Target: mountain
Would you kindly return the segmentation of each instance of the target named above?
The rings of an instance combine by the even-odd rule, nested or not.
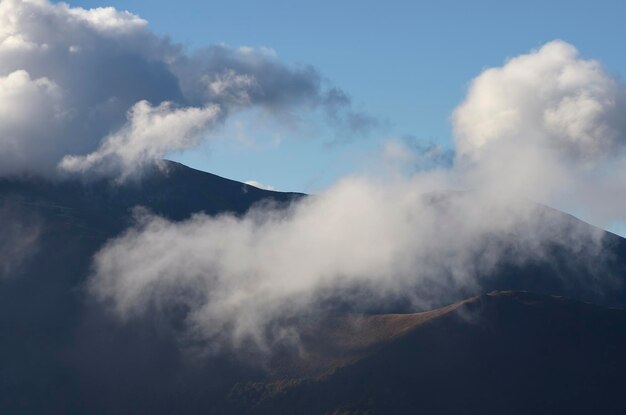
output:
[[[542,259],[527,263],[504,262],[493,275],[486,275],[476,288],[453,290],[436,311],[416,310],[402,300],[374,309],[360,310],[336,297],[324,315],[302,322],[302,350],[280,349],[261,363],[229,353],[200,359],[186,355],[177,342],[171,322],[147,317],[121,324],[86,296],[83,288],[94,252],[133,223],[133,210],[138,206],[177,222],[198,212],[243,214],[255,204],[270,203],[279,208],[306,195],[266,191],[167,161],[160,167],[148,171],[138,180],[115,184],[107,180],[0,178],[0,333],[0,410],[4,413],[26,414],[65,413],[344,413],[413,413],[416,407],[427,413],[448,413],[454,410],[473,413],[555,413],[595,408],[606,414],[624,407],[613,392],[623,385],[624,361],[617,351],[623,350],[624,312],[609,307],[625,308],[626,240],[605,232],[602,254],[582,243],[574,250],[555,245],[547,247]],[[584,234],[591,226],[550,208],[539,207],[538,216],[555,217]],[[491,290],[518,290],[487,295]]]
[[[0,178],[0,227],[7,231],[0,233],[0,369],[0,407],[4,413],[93,413],[95,409],[115,412],[120,403],[132,398],[131,388],[138,397],[146,380],[160,377],[161,370],[169,365],[178,367],[181,358],[172,339],[151,324],[116,325],[99,309],[86,301],[82,285],[89,272],[92,256],[108,239],[117,235],[133,223],[133,208],[140,206],[172,220],[183,220],[197,212],[242,214],[257,202],[286,203],[303,195],[267,191],[186,167],[175,162],[167,162],[161,167],[145,172],[141,179],[118,184],[105,179],[88,181],[35,178]],[[146,410],[157,410],[148,404],[151,399],[144,395],[141,405],[147,405]],[[102,390],[120,387],[109,396],[101,394]],[[171,388],[166,381],[160,387],[164,390]],[[107,373],[113,366],[118,373]],[[136,361],[140,355],[146,361]]]
[[[416,314],[364,317],[358,329],[336,332],[332,324],[320,330],[321,338],[330,337],[350,362],[328,365],[326,373],[293,381],[239,385],[230,398],[244,402],[249,413],[287,413],[316,414],[416,413],[437,414],[463,413],[468,414],[586,414],[590,413],[621,414],[626,413],[626,396],[622,393],[626,380],[626,311],[605,308],[557,297],[512,291],[488,293],[432,312]]]

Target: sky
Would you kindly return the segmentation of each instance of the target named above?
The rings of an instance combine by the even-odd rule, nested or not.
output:
[[[626,10],[626,3],[619,1],[535,1],[513,2],[491,1],[340,1],[198,1],[83,0],[67,2],[72,6],[91,7],[111,6],[134,13],[147,20],[151,29],[158,34],[165,35],[193,50],[215,43],[223,43],[233,47],[246,46],[272,48],[282,62],[313,65],[324,77],[350,95],[356,108],[376,118],[379,126],[366,134],[344,134],[337,139],[336,132],[324,127],[289,129],[277,122],[261,123],[254,114],[241,114],[228,121],[208,144],[171,155],[174,159],[196,168],[241,181],[253,180],[284,191],[320,192],[346,173],[368,169],[370,159],[386,139],[411,136],[425,147],[435,144],[447,148],[453,148],[451,113],[464,98],[470,81],[486,68],[502,65],[507,59],[529,51],[555,39],[562,39],[577,47],[582,57],[599,60],[609,72],[621,79],[626,72],[626,53],[620,39],[626,38],[626,28],[621,20]]]

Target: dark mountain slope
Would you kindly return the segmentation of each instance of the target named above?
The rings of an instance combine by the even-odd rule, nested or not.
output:
[[[155,167],[143,173],[141,177],[117,184],[107,179],[83,181],[78,179],[54,180],[47,180],[39,178],[23,179],[17,178],[12,179],[0,178],[0,199],[5,203],[19,204],[22,209],[37,211],[45,216],[61,220],[65,218],[65,223],[76,225],[72,220],[81,221],[91,229],[99,232],[118,233],[127,223],[117,223],[128,215],[130,207],[145,206],[155,213],[173,220],[180,220],[198,212],[213,214],[225,212],[242,213],[249,209],[253,204],[267,198],[271,198],[279,202],[285,202],[302,195],[294,193],[271,192],[187,167],[181,164],[165,160],[162,168]]]
[[[254,204],[264,201],[284,204],[302,195],[266,191],[167,161],[166,168],[146,172],[140,181],[130,181],[120,185],[104,180],[84,182],[76,180],[52,181],[41,179],[0,179],[0,247],[0,401],[0,413],[80,413],[115,412],[129,399],[128,411],[161,411],[168,404],[181,401],[190,390],[194,375],[202,378],[194,387],[209,391],[213,370],[200,375],[193,373],[186,374],[175,338],[162,323],[149,321],[125,325],[116,324],[100,307],[91,304],[81,288],[88,274],[93,254],[110,238],[119,234],[133,222],[132,208],[140,206],[173,220],[184,219],[197,212],[212,214],[224,212],[243,213]],[[176,388],[165,375],[188,379]],[[216,372],[237,373],[233,365],[219,363],[230,367]]]
[[[183,354],[172,321],[151,317],[122,324],[107,314],[101,305],[93,304],[82,288],[94,253],[110,238],[119,234],[133,222],[132,208],[142,206],[172,220],[182,220],[199,211],[214,214],[224,212],[243,213],[254,204],[269,201],[282,205],[304,195],[288,193],[268,192],[169,162],[166,169],[146,172],[141,180],[117,185],[104,180],[84,182],[74,180],[56,181],[37,179],[0,179],[0,386],[0,413],[224,413],[241,411],[240,400],[224,401],[235,385],[256,382],[268,386],[275,377],[291,384],[291,378],[309,378],[343,366],[324,383],[306,383],[262,404],[258,410],[271,409],[299,412],[298,401],[307,402],[311,409],[333,410],[343,404],[362,406],[359,396],[373,396],[374,408],[384,411],[382,393],[391,388],[407,395],[426,381],[401,371],[415,366],[391,358],[398,353],[421,364],[432,359],[430,371],[465,369],[461,366],[444,366],[448,360],[435,358],[461,352],[469,364],[478,365],[486,358],[477,346],[464,352],[440,347],[455,341],[468,342],[478,334],[467,334],[472,326],[439,311],[420,315],[351,316],[317,322],[321,325],[301,327],[310,352],[310,359],[277,360],[272,374],[227,354],[204,360],[194,360]],[[494,289],[519,289],[567,296],[610,306],[626,306],[626,293],[622,285],[626,261],[626,242],[621,238],[606,233],[602,255],[584,244],[577,251],[555,246],[546,251],[543,260],[522,264],[506,261],[493,275],[480,277],[481,284],[471,290],[453,290],[442,301],[448,304]],[[613,312],[608,312],[582,328],[608,344],[621,346],[622,337],[610,337]],[[406,343],[411,336],[417,336],[434,322],[451,318],[441,333],[452,335],[451,342],[429,343],[430,335],[416,343]],[[550,332],[539,328],[541,321],[534,312],[506,324],[520,324],[525,331],[537,326],[536,343]],[[413,313],[410,302],[399,299],[397,303],[381,305],[380,309]],[[328,401],[308,402],[318,392],[330,393]],[[571,347],[578,347],[578,340],[569,330],[560,341],[572,340]],[[568,323],[572,315],[555,313],[550,318]],[[336,298],[335,310],[349,310],[355,304],[341,305],[342,298]],[[572,226],[586,230],[588,225],[571,217]],[[390,366],[379,368],[375,363],[383,355]],[[574,365],[582,370],[591,370],[582,358]],[[494,338],[493,354],[506,343]],[[466,373],[464,380],[473,386],[474,380]],[[534,349],[540,359],[548,352]],[[405,389],[396,384],[404,375]],[[363,387],[361,377],[374,383]],[[559,212],[545,210],[547,215],[564,215]],[[501,389],[502,396],[517,397]],[[410,402],[402,394],[397,402]],[[590,350],[603,351],[589,343]],[[430,354],[441,348],[441,355]],[[489,329],[490,316],[484,330]]]
[[[408,413],[445,414],[455,413],[478,414],[586,414],[591,413],[626,414],[626,397],[623,393],[626,379],[626,311],[602,308],[565,299],[520,292],[493,292],[447,308],[416,323],[416,315],[395,316],[393,325],[407,325],[411,328],[399,336],[392,336],[365,351],[365,356],[353,363],[317,378],[263,385],[241,386],[232,393],[232,399],[247,403],[251,413],[339,414],[344,413],[397,414]],[[373,320],[364,320],[361,333],[352,332],[336,333],[331,327],[327,333],[350,345],[356,336],[380,337],[380,326]],[[347,346],[346,353],[353,353]]]

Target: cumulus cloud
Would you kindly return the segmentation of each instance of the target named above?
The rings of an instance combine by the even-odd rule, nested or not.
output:
[[[45,0],[3,0],[0,4],[0,175],[53,173],[64,156],[76,156],[63,162],[64,167],[84,171],[93,166],[104,173],[103,166],[130,168],[133,162],[141,164],[175,150],[194,145],[197,141],[162,135],[155,139],[153,133],[141,133],[136,118],[146,102],[160,115],[167,108],[177,108],[167,119],[178,117],[188,120],[192,114],[216,112],[215,119],[203,125],[206,130],[226,120],[230,113],[247,108],[257,108],[278,117],[295,118],[303,110],[328,112],[333,123],[349,124],[354,131],[362,128],[351,120],[357,117],[370,118],[352,111],[350,100],[344,92],[342,102],[328,99],[339,91],[328,84],[317,70],[310,66],[295,66],[282,63],[271,49],[214,45],[190,54],[180,46],[151,32],[146,21],[131,13],[110,8],[83,9]],[[109,160],[114,142],[120,144],[125,141],[132,142],[133,151],[124,153],[123,163],[98,162],[106,152]],[[131,153],[141,156],[136,161],[129,158]],[[135,130],[131,139],[128,130]]]
[[[545,202],[554,206],[575,211],[597,224],[603,225],[626,213],[626,200],[614,191],[626,184],[621,173],[626,160],[624,152],[626,140],[626,90],[625,85],[609,74],[598,61],[581,58],[575,47],[562,41],[553,41],[532,52],[510,59],[501,67],[487,69],[472,81],[466,99],[454,112],[453,118],[457,156],[456,166],[473,183],[492,186],[500,192],[514,193]]]
[[[107,303],[122,319],[169,309],[183,310],[185,333],[213,347],[241,344],[252,339],[262,346],[269,341],[268,332],[290,332],[284,322],[329,303],[383,304],[407,297],[415,308],[425,308],[478,290],[505,263],[513,266],[550,259],[554,248],[568,251],[593,268],[603,252],[602,232],[525,200],[574,203],[575,208],[588,208],[599,202],[589,198],[594,188],[598,196],[625,183],[611,173],[624,164],[623,85],[607,74],[598,62],[580,58],[574,47],[558,40],[482,73],[471,83],[466,99],[453,113],[456,157],[435,147],[412,146],[408,140],[390,140],[382,154],[386,162],[415,163],[436,159],[429,170],[414,169],[408,177],[385,180],[374,177],[354,177],[345,179],[322,194],[298,201],[284,211],[258,207],[242,217],[198,215],[179,224],[146,213],[139,215],[137,225],[109,243],[96,257],[89,289],[94,296]],[[564,272],[564,283],[582,284],[572,280],[577,271],[589,279],[581,283],[597,289],[610,281],[598,282],[601,269]]]
[[[626,107],[625,87],[607,73],[597,61],[581,59],[574,46],[561,41],[553,41],[533,52],[510,59],[503,67],[487,69],[472,82],[466,99],[455,111],[454,120],[457,148],[460,155],[477,158],[491,146],[507,141],[518,147],[533,145],[546,147],[567,156],[587,161],[602,157],[623,146],[626,135],[626,123],[623,118]]]
[[[50,153],[56,152],[55,143],[40,141],[38,138],[61,125],[66,117],[62,105],[62,93],[57,84],[44,77],[36,79],[32,79],[29,73],[23,70],[16,70],[0,78],[0,136],[2,141],[0,170],[0,174],[10,173],[30,163],[40,164],[48,158]]]

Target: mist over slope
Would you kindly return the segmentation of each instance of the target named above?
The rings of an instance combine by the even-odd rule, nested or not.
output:
[[[268,192],[169,162],[167,170],[155,169],[140,183],[128,182],[122,185],[106,181],[1,180],[2,222],[21,231],[3,234],[3,246],[18,246],[13,243],[25,236],[26,257],[4,269],[0,294],[0,329],[5,340],[0,347],[2,394],[1,406],[13,413],[60,411],[68,413],[133,411],[163,413],[173,410],[238,411],[240,403],[227,400],[237,382],[272,382],[272,354],[282,349],[298,360],[299,353],[314,353],[307,345],[307,328],[316,321],[348,312],[417,311],[438,305],[443,305],[494,289],[521,289],[568,296],[605,305],[626,306],[623,287],[624,239],[594,229],[573,217],[533,204],[528,222],[520,223],[521,241],[529,241],[523,234],[535,235],[538,228],[551,224],[550,230],[578,236],[575,249],[561,244],[561,238],[546,246],[541,256],[520,260],[514,256],[520,247],[502,247],[500,260],[487,274],[475,274],[471,284],[447,284],[445,292],[429,289],[430,302],[414,301],[425,293],[419,290],[433,282],[420,278],[420,269],[413,269],[416,283],[403,285],[403,292],[375,292],[382,285],[369,285],[367,280],[351,280],[350,284],[313,287],[314,297],[304,299],[292,295],[290,305],[279,302],[281,314],[265,314],[254,322],[255,337],[244,337],[236,344],[232,332],[223,331],[224,337],[207,337],[204,332],[189,331],[189,318],[202,302],[201,291],[179,289],[177,302],[155,297],[144,312],[120,319],[113,304],[93,295],[93,255],[137,219],[134,207],[140,205],[179,226],[188,226],[187,236],[191,238],[205,219],[236,223],[255,217],[262,223],[268,223],[262,212],[291,218],[302,202],[317,203],[318,197]],[[187,262],[207,254],[206,250],[194,251],[194,245],[166,244],[162,255],[135,257],[148,268],[166,261],[168,253],[180,252],[180,258]],[[467,194],[427,196],[421,199],[441,213]],[[481,252],[492,243],[503,244],[497,233],[476,241],[475,270],[483,270]],[[223,247],[229,247],[223,233],[218,233]],[[313,337],[324,343],[328,333]],[[380,281],[399,283],[380,274]],[[218,216],[197,216],[199,210]],[[360,336],[367,338],[374,334],[366,330]],[[302,275],[310,271],[303,262]],[[184,282],[184,268],[177,270]]]
[[[196,215],[184,222],[174,222],[149,214],[139,217],[136,225],[106,244],[96,256],[88,288],[93,297],[107,303],[120,319],[127,320],[173,308],[187,309],[181,330],[183,336],[206,344],[207,350],[222,347],[271,347],[271,342],[282,339],[297,341],[297,331],[290,325],[277,322],[340,306],[348,310],[411,311],[429,309],[494,289],[525,289],[544,293],[569,295],[574,298],[618,306],[623,300],[622,265],[614,250],[622,250],[622,240],[564,214],[523,200],[492,201],[479,191],[456,193],[422,194],[414,183],[376,184],[356,178],[345,181],[321,195],[301,199],[284,209],[254,208],[244,215]]]
[[[143,409],[153,408],[143,393],[173,386],[167,381],[154,379],[168,367],[175,373],[184,372],[185,366],[175,336],[166,335],[158,321],[146,321],[128,325],[114,323],[102,306],[94,304],[84,288],[94,253],[111,237],[124,230],[133,220],[133,207],[140,205],[173,220],[181,220],[198,211],[242,213],[255,203],[267,198],[280,205],[300,195],[269,192],[168,162],[166,170],[156,169],[146,175],[141,183],[129,182],[121,186],[109,181],[51,181],[43,179],[0,179],[0,220],[3,228],[15,230],[1,234],[0,255],[12,259],[3,263],[0,294],[0,330],[4,340],[0,346],[1,385],[1,407],[12,413],[83,412],[119,408],[131,396],[122,390],[129,387]],[[20,247],[23,255],[19,258],[13,251]],[[114,388],[101,396],[100,388]],[[149,379],[154,384],[142,387]]]

